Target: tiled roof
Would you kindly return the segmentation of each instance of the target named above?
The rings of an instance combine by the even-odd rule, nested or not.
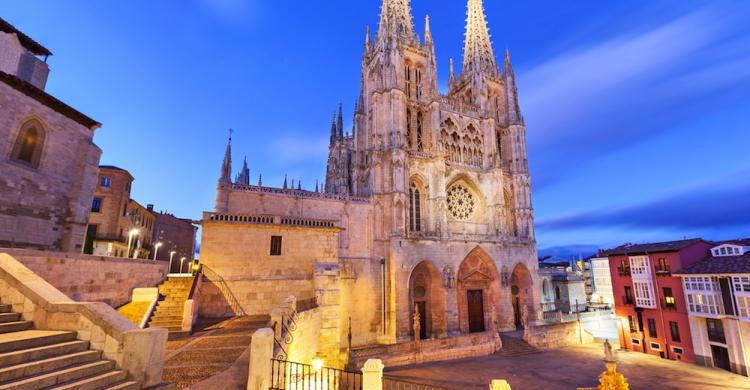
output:
[[[692,265],[685,268],[676,274],[750,274],[750,252],[743,255],[733,256],[720,256],[716,257],[710,256]]]
[[[93,129],[101,126],[101,124],[90,118],[49,94],[33,85],[13,75],[0,71],[0,80],[11,87],[59,113],[64,116],[88,128]]]
[[[128,171],[119,167],[111,165],[100,165],[99,168],[102,169],[114,170],[128,172]]]
[[[745,238],[743,239],[728,240],[717,242],[716,241],[716,246],[722,245],[725,244],[730,244],[742,246],[750,246],[750,238]]]
[[[16,34],[22,46],[28,50],[32,53],[36,55],[48,56],[53,54],[50,51],[23,33],[5,20],[0,17],[0,31],[12,34]]]
[[[694,239],[690,239],[675,241],[639,244],[627,244],[602,252],[603,256],[621,255],[647,253],[664,252],[679,251],[691,245],[701,242],[708,242],[699,238]]]

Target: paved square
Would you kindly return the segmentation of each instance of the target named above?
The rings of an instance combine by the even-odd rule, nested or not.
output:
[[[486,390],[491,379],[506,379],[514,390],[557,389],[570,389],[574,390],[578,387],[592,387],[598,384],[598,376],[605,369],[603,361],[603,347],[599,344],[586,346],[578,346],[546,351],[534,354],[509,357],[502,357],[498,355],[396,368],[387,371],[386,375],[399,377],[406,380],[445,386],[460,390]],[[628,380],[632,390],[670,389],[697,390],[730,389],[750,389],[750,378],[745,377],[717,369],[702,367],[691,364],[666,360],[636,352],[617,351],[618,369]]]

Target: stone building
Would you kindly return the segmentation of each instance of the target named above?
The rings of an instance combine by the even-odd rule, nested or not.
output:
[[[572,313],[586,311],[587,305],[587,296],[585,290],[585,281],[581,271],[575,271],[570,267],[566,265],[549,265],[540,267],[539,274],[540,274],[542,290],[542,311],[546,312],[553,311],[560,311],[564,313]]]
[[[203,314],[221,314],[221,300],[236,300],[244,312],[265,314],[292,293],[298,298],[317,297],[320,304],[331,309],[320,336],[345,345],[348,318],[352,317],[352,341],[354,346],[401,342],[419,338],[441,338],[494,329],[511,330],[524,326],[521,313],[526,311],[531,321],[539,317],[538,269],[523,118],[520,112],[514,75],[509,54],[505,53],[503,70],[496,63],[481,0],[469,0],[462,75],[455,75],[451,61],[447,94],[438,92],[435,46],[427,17],[422,40],[416,34],[408,0],[383,0],[379,29],[374,38],[367,32],[363,48],[361,90],[355,109],[352,134],[344,134],[342,110],[332,123],[326,180],[323,192],[232,182],[231,139],[226,151],[217,188],[215,211],[203,214],[201,260],[207,273],[228,286],[231,293],[217,294],[214,302],[201,307]],[[413,335],[415,309],[420,313],[420,335]]]
[[[99,171],[99,178],[90,211],[84,253],[106,256],[142,258],[149,258],[152,248],[153,231],[156,217],[152,210],[141,205],[130,197],[132,187],[133,177],[127,170],[113,166],[100,166]]]
[[[97,169],[101,151],[93,142],[94,132],[100,124],[44,91],[49,71],[46,61],[51,52],[0,18],[0,113],[0,247],[11,247],[70,252],[82,252],[86,232],[87,222],[97,178]]]
[[[191,262],[195,256],[196,238],[197,228],[191,219],[178,218],[172,214],[165,212],[155,212],[155,221],[153,229],[153,243],[161,243],[161,247],[156,253],[156,260],[170,261],[170,257],[178,261],[183,257]],[[176,272],[180,269],[174,262],[172,272]],[[174,255],[170,254],[174,251]]]

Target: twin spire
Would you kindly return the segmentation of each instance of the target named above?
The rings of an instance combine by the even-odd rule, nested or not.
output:
[[[468,0],[465,37],[464,42],[464,55],[463,74],[475,74],[479,73],[495,76],[499,76],[499,69],[495,58],[483,5],[483,0]],[[378,34],[378,39],[405,37],[410,40],[416,38],[410,4],[410,0],[383,0],[381,8],[381,16]],[[425,19],[425,44],[433,45],[429,15]],[[369,50],[370,46],[368,29],[365,46]]]

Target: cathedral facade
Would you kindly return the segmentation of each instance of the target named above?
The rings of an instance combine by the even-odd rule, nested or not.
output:
[[[352,335],[355,346],[398,342],[420,338],[443,338],[475,332],[520,329],[539,316],[538,269],[524,123],[519,107],[515,78],[509,55],[505,52],[502,69],[496,61],[481,0],[469,0],[462,73],[455,75],[451,59],[447,94],[439,93],[435,45],[427,16],[422,39],[416,33],[408,0],[384,0],[377,34],[366,34],[362,59],[361,90],[356,106],[352,134],[345,134],[341,110],[332,123],[325,185],[318,191],[306,191],[285,183],[282,188],[250,184],[246,166],[232,182],[231,145],[227,149],[217,190],[215,210],[204,214],[201,263],[225,280],[233,298],[245,313],[261,314],[291,294],[304,299],[334,291],[327,304],[336,305],[339,338],[344,343],[348,318],[352,318]]]

